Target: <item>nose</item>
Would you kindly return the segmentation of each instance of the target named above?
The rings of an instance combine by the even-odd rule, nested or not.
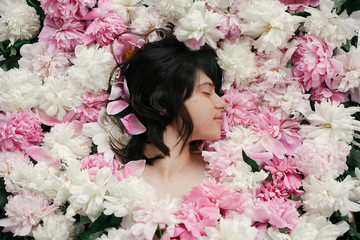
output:
[[[217,110],[218,109],[219,109],[223,111],[226,110],[226,109],[228,105],[220,96],[217,96],[217,101],[215,106]]]

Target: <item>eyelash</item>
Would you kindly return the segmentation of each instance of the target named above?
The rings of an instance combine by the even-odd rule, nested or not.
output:
[[[208,92],[203,92],[203,94],[211,96],[210,95],[212,94]]]

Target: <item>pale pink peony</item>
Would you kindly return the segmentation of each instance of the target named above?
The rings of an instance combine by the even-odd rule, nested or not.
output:
[[[226,36],[224,37],[230,40],[237,38],[239,38],[241,35],[241,20],[237,15],[230,12],[231,13],[225,13],[219,12],[220,16],[220,26],[217,28]]]
[[[175,214],[177,219],[178,224],[175,227],[174,231],[173,238],[177,237],[177,239],[189,240],[193,240],[198,239],[205,234],[204,229],[210,226],[214,226],[215,223],[221,216],[219,208],[212,204],[204,205],[200,206],[193,202],[184,202],[181,206],[178,212]]]
[[[85,23],[78,20],[73,19],[65,20],[61,20],[56,21],[53,19],[47,16],[44,21],[44,25],[39,35],[39,42],[49,44],[49,51],[53,51],[58,48],[66,52],[72,52],[76,46],[82,44],[82,38],[84,33]]]
[[[124,34],[114,40],[112,44],[113,49],[118,63],[120,63],[132,56],[135,52],[145,44],[145,39],[134,34]]]
[[[82,18],[86,15],[89,10],[89,8],[91,8],[95,5],[96,1],[97,0],[60,0],[62,1],[56,0],[40,0],[41,4],[41,6],[43,9],[46,15],[47,15],[54,19],[61,19],[65,20],[70,19],[74,19],[82,20]]]
[[[106,106],[107,101],[109,97],[109,94],[105,91],[102,92],[97,94],[89,92],[85,92],[82,96],[83,101],[82,105],[78,106],[75,106],[75,119],[77,119],[83,122],[95,122],[98,120],[98,116],[101,109]]]
[[[43,138],[43,134],[41,126],[41,123],[33,112],[29,109],[24,109],[18,113],[0,113],[0,147],[1,151],[9,151],[24,150],[29,147],[40,144]]]
[[[191,192],[188,193],[183,196],[183,200],[189,202],[194,202],[200,206],[207,206],[212,204],[218,208],[219,208],[221,214],[224,216],[230,211],[237,211],[241,213],[245,211],[242,209],[242,205],[248,200],[235,192],[232,188],[225,184],[218,182],[214,179],[209,178],[200,185],[194,187]]]
[[[299,217],[300,216],[297,210],[298,204],[291,200],[286,200],[282,198],[273,198],[272,200],[266,201],[257,200],[254,207],[253,211],[252,220],[259,223],[257,225],[267,224],[271,224],[274,228],[284,228],[286,227],[290,229],[294,229],[294,228],[300,220]]]
[[[311,100],[315,101],[319,103],[320,103],[324,100],[334,102],[332,101],[343,103],[348,101],[349,100],[346,94],[334,89],[330,89],[324,84],[321,85],[321,86],[315,89],[312,89],[311,94]]]
[[[292,69],[295,79],[301,82],[306,90],[310,90],[312,88],[319,88],[324,81],[330,87],[332,78],[343,71],[343,67],[341,62],[333,57],[332,59],[333,54],[334,46],[326,43],[325,41],[316,37],[309,35],[304,35],[306,36],[294,37],[298,43],[298,47],[292,57],[293,68]]]
[[[110,168],[112,171],[113,175],[118,175],[119,164],[117,160],[113,159],[113,160],[109,162],[104,159],[104,154],[102,153],[97,153],[97,154],[86,156],[88,157],[83,158],[80,162],[82,166],[81,169],[87,171],[91,180],[95,181],[96,177],[98,171],[103,168],[106,167]]]
[[[291,190],[285,186],[284,182],[280,181],[279,181],[275,179],[274,181],[264,181],[257,195],[257,198],[263,201],[268,201],[275,198],[284,198],[284,199],[288,198],[291,194]]]
[[[127,29],[124,18],[120,15],[112,11],[111,12],[112,7],[112,3],[105,0],[100,0],[98,3],[98,8],[93,9],[87,14],[84,17],[85,20],[93,20],[87,27],[85,33],[83,37],[83,43],[87,45],[95,41],[102,46],[110,44],[114,39],[117,35],[123,32]]]
[[[38,194],[21,192],[17,196],[8,196],[8,202],[4,208],[6,213],[7,218],[0,219],[0,226],[4,227],[3,232],[11,232],[15,235],[22,236],[28,235],[35,226],[40,222],[42,218],[58,209],[58,206],[51,204],[51,202],[42,195]]]
[[[0,177],[5,177],[9,175],[12,171],[12,169],[21,166],[25,163],[26,165],[30,163],[30,158],[22,152],[18,151],[10,152],[1,151],[0,154]]]
[[[202,151],[202,156],[204,157],[204,161],[208,162],[207,168],[210,170],[206,173],[221,182],[227,175],[226,171],[229,166],[239,161],[243,161],[242,154],[242,150],[243,150],[242,146],[238,145],[239,146],[233,146],[223,141],[219,141],[209,145],[208,151]]]
[[[299,132],[300,128],[300,124],[296,121],[291,119],[278,119],[273,112],[266,109],[265,108],[260,115],[253,119],[253,129],[261,138],[261,142],[266,150],[272,153],[276,156],[281,157],[285,154],[292,155],[297,147],[301,144],[302,138]]]
[[[284,183],[284,184],[289,190],[293,191],[295,195],[298,195],[302,193],[302,191],[298,189],[301,187],[302,182],[302,178],[297,168],[296,162],[294,158],[293,157],[289,157],[279,158],[275,157],[271,160],[265,162],[268,164],[264,167],[266,170],[271,172],[273,178],[278,181]]]
[[[288,6],[289,11],[292,12],[299,12],[304,11],[305,7],[309,6],[316,6],[318,5],[320,0],[280,0],[280,2],[286,6]]]
[[[341,174],[348,169],[346,162],[346,158],[350,151],[351,147],[343,141],[337,141],[330,144],[326,143],[319,143],[312,140],[305,140],[301,146],[295,151],[296,166],[302,173],[305,177],[311,175],[320,178],[327,175],[331,175],[335,178]]]
[[[248,127],[250,124],[252,119],[259,114],[257,95],[249,91],[244,90],[240,91],[232,87],[226,91],[223,97],[222,97],[224,101],[226,101],[228,105],[226,111],[227,122],[229,126],[244,125],[242,126]]]

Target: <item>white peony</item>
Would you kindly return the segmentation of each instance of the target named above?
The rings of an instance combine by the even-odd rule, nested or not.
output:
[[[75,57],[70,61],[74,64],[68,70],[69,80],[79,82],[86,91],[97,93],[108,89],[109,85],[109,80],[112,71],[115,67],[115,62],[114,58],[111,53],[106,50],[106,47],[100,48],[98,44],[87,47],[84,45],[80,45],[76,46],[75,51]]]
[[[75,219],[66,217],[66,216],[60,213],[55,213],[46,216],[42,219],[42,223],[36,227],[37,228],[32,231],[33,237],[37,240],[50,240],[48,239],[56,240],[71,239],[71,238],[74,233],[75,228],[76,226],[74,225]]]
[[[104,199],[110,184],[117,181],[116,177],[112,174],[112,170],[106,166],[102,168],[97,172],[95,181],[91,181],[87,171],[81,171],[79,166],[75,165],[71,165],[68,169],[67,173],[67,177],[70,184],[68,188],[70,195],[68,201],[70,204],[67,209],[66,216],[73,216],[77,214],[84,215],[88,216],[91,221],[95,221],[101,214],[104,210]]]
[[[345,108],[344,105],[337,102],[323,101],[320,103],[315,103],[315,111],[311,111],[303,113],[305,117],[310,123],[310,125],[301,125],[301,133],[305,138],[312,139],[317,142],[324,143],[329,143],[333,141],[343,141],[350,144],[353,139],[354,131],[360,131],[360,122],[350,115],[360,111],[360,107],[351,107]]]
[[[310,215],[304,214],[300,219],[300,221],[292,231],[290,234],[291,240],[335,240],[339,237],[343,235],[349,229],[349,225],[344,221],[342,221],[336,224],[332,224],[327,218],[323,216],[318,214]]]
[[[51,128],[50,132],[45,134],[43,140],[45,148],[49,149],[50,153],[55,159],[59,159],[66,163],[69,163],[77,159],[81,159],[89,155],[91,151],[91,140],[87,137],[76,132],[75,130],[76,126],[71,123],[63,123],[57,124]]]
[[[232,6],[236,0],[208,0],[206,1],[209,6],[227,11]]]
[[[278,48],[282,48],[287,47],[288,41],[294,34],[299,26],[300,22],[304,20],[304,18],[298,16],[292,15],[286,11],[288,7],[275,0],[244,0],[239,6],[239,13],[237,14],[244,22],[241,27],[242,33],[256,39],[253,46],[261,52],[270,52]]]
[[[181,18],[185,16],[187,14],[188,10],[192,5],[193,4],[193,0],[144,0],[143,2],[148,5],[156,7],[160,9],[162,15],[166,16],[168,18],[176,20]]]
[[[111,162],[115,155],[116,154],[112,151],[111,144],[115,144],[119,148],[127,144],[131,137],[129,134],[121,132],[120,128],[116,126],[108,115],[106,113],[104,108],[99,113],[98,122],[84,123],[82,131],[85,136],[92,138],[93,143],[97,146],[97,151],[100,153],[104,153],[104,159]]]
[[[41,192],[51,199],[56,199],[58,192],[62,187],[65,181],[64,177],[57,177],[57,171],[50,167],[46,163],[40,162],[35,165],[30,165],[14,168],[12,172],[9,177],[12,182],[13,183],[20,188],[29,192]]]
[[[38,104],[38,100],[39,90],[42,83],[40,78],[36,75],[25,68],[16,69],[16,68],[11,69],[5,72],[0,68],[0,111],[11,112],[18,111],[25,108],[32,108]]]
[[[245,128],[245,127],[241,125],[236,125],[238,126],[233,126],[230,131],[226,133],[226,137],[228,138],[227,142],[233,145],[238,145],[243,144],[248,145],[252,144],[260,139],[260,135],[259,137],[251,128]]]
[[[38,32],[40,27],[40,21],[35,9],[27,4],[25,0],[1,0],[0,17],[0,42],[7,40],[10,40],[11,44],[13,44],[18,40],[28,40],[34,38]]]
[[[141,5],[142,0],[108,0],[113,3],[112,7],[112,11],[113,11],[119,14],[124,18],[126,22],[131,22],[132,14],[134,10],[138,7],[142,5],[142,3]]]
[[[355,20],[350,17],[346,15],[343,19],[338,16],[334,10],[333,12],[334,1],[328,0],[320,0],[320,10],[316,8],[308,7],[307,6],[306,11],[312,15],[307,17],[304,25],[305,31],[312,35],[325,39],[329,43],[333,44],[340,47],[344,43],[346,42],[346,39],[350,39],[360,30],[359,25]]]
[[[249,194],[247,195],[255,197],[255,192],[261,185],[264,180],[268,177],[268,173],[263,170],[256,172],[252,172],[251,166],[242,161],[239,161],[234,164],[226,169],[226,174],[227,172],[228,177],[226,177],[224,181],[228,183],[234,190],[243,192],[245,194]]]
[[[152,30],[158,28],[165,28],[168,23],[166,17],[162,16],[159,9],[154,7],[147,7],[142,6],[135,9],[133,14],[134,14],[133,20],[132,21],[130,25],[130,27],[134,32],[142,34],[146,34]],[[157,34],[155,33],[148,36],[149,41],[152,41],[157,40]]]
[[[248,240],[255,239],[257,235],[258,231],[254,226],[253,228],[251,219],[243,215],[237,215],[232,218],[221,218],[220,221],[215,223],[215,227],[206,227],[204,232],[208,235],[202,239],[206,240],[227,240],[244,239]]]
[[[113,214],[118,217],[125,217],[122,223],[123,227],[127,228],[130,224],[132,220],[132,216],[128,214],[132,213],[136,206],[145,202],[150,201],[156,201],[156,196],[154,188],[150,184],[146,183],[144,179],[136,177],[128,177],[121,181],[111,185],[108,189],[109,195],[105,196],[105,201],[103,205],[105,209],[104,213],[107,215]]]
[[[126,231],[124,229],[120,228],[110,228],[112,229],[108,230],[107,234],[104,234],[97,238],[95,239],[98,240],[131,240],[133,239],[129,239],[128,236],[125,235]]]
[[[292,240],[289,235],[285,234],[286,233],[281,233],[273,228],[274,227],[271,227],[267,228],[265,233],[264,236],[263,240]]]
[[[72,106],[80,105],[82,102],[81,95],[82,93],[81,88],[70,81],[64,76],[58,76],[56,79],[54,76],[50,76],[44,80],[44,85],[39,88],[39,107],[46,112],[47,115],[54,116],[58,118],[58,119],[62,119],[69,111],[73,110]]]
[[[332,176],[324,177],[320,180],[312,176],[307,176],[303,181],[303,186],[305,193],[301,196],[304,206],[304,210],[310,214],[320,214],[326,217],[330,217],[335,211],[340,211],[341,215],[344,216],[348,215],[351,212],[356,212],[360,211],[360,204],[355,202],[350,199],[351,193],[355,188],[357,181],[348,176],[341,182],[334,180]]]
[[[70,64],[69,59],[69,54],[65,53],[58,49],[50,50],[46,44],[37,42],[37,43],[23,45],[20,50],[21,58],[18,62],[20,67],[27,68],[31,71],[39,76],[43,79],[51,75],[56,76],[64,74],[67,68]]]
[[[238,39],[235,41],[225,41],[217,51],[218,63],[224,71],[224,75],[222,89],[229,89],[232,84],[235,83],[239,89],[244,89],[248,87],[255,79],[256,72],[255,59],[255,54],[251,50],[251,45],[250,40],[244,39],[240,40]]]
[[[175,28],[174,34],[179,40],[185,42],[190,48],[199,49],[205,42],[213,48],[217,48],[217,42],[221,39],[225,37],[223,33],[216,28],[220,25],[220,18],[219,14],[211,11],[206,8],[205,2],[201,1],[202,2],[195,2],[189,10],[188,9],[187,15],[180,19],[179,19],[178,23]]]
[[[6,178],[7,177],[11,174],[13,169],[19,168],[19,166],[26,165],[30,164],[30,158],[22,152],[20,151],[9,152],[5,151],[1,151],[0,154],[0,177]]]

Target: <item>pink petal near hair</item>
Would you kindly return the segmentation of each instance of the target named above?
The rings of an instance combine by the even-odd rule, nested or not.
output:
[[[146,130],[145,126],[141,123],[135,115],[131,113],[132,114],[129,114],[123,118],[122,117],[121,121],[123,125],[130,134],[134,135],[138,135],[145,132]]]

